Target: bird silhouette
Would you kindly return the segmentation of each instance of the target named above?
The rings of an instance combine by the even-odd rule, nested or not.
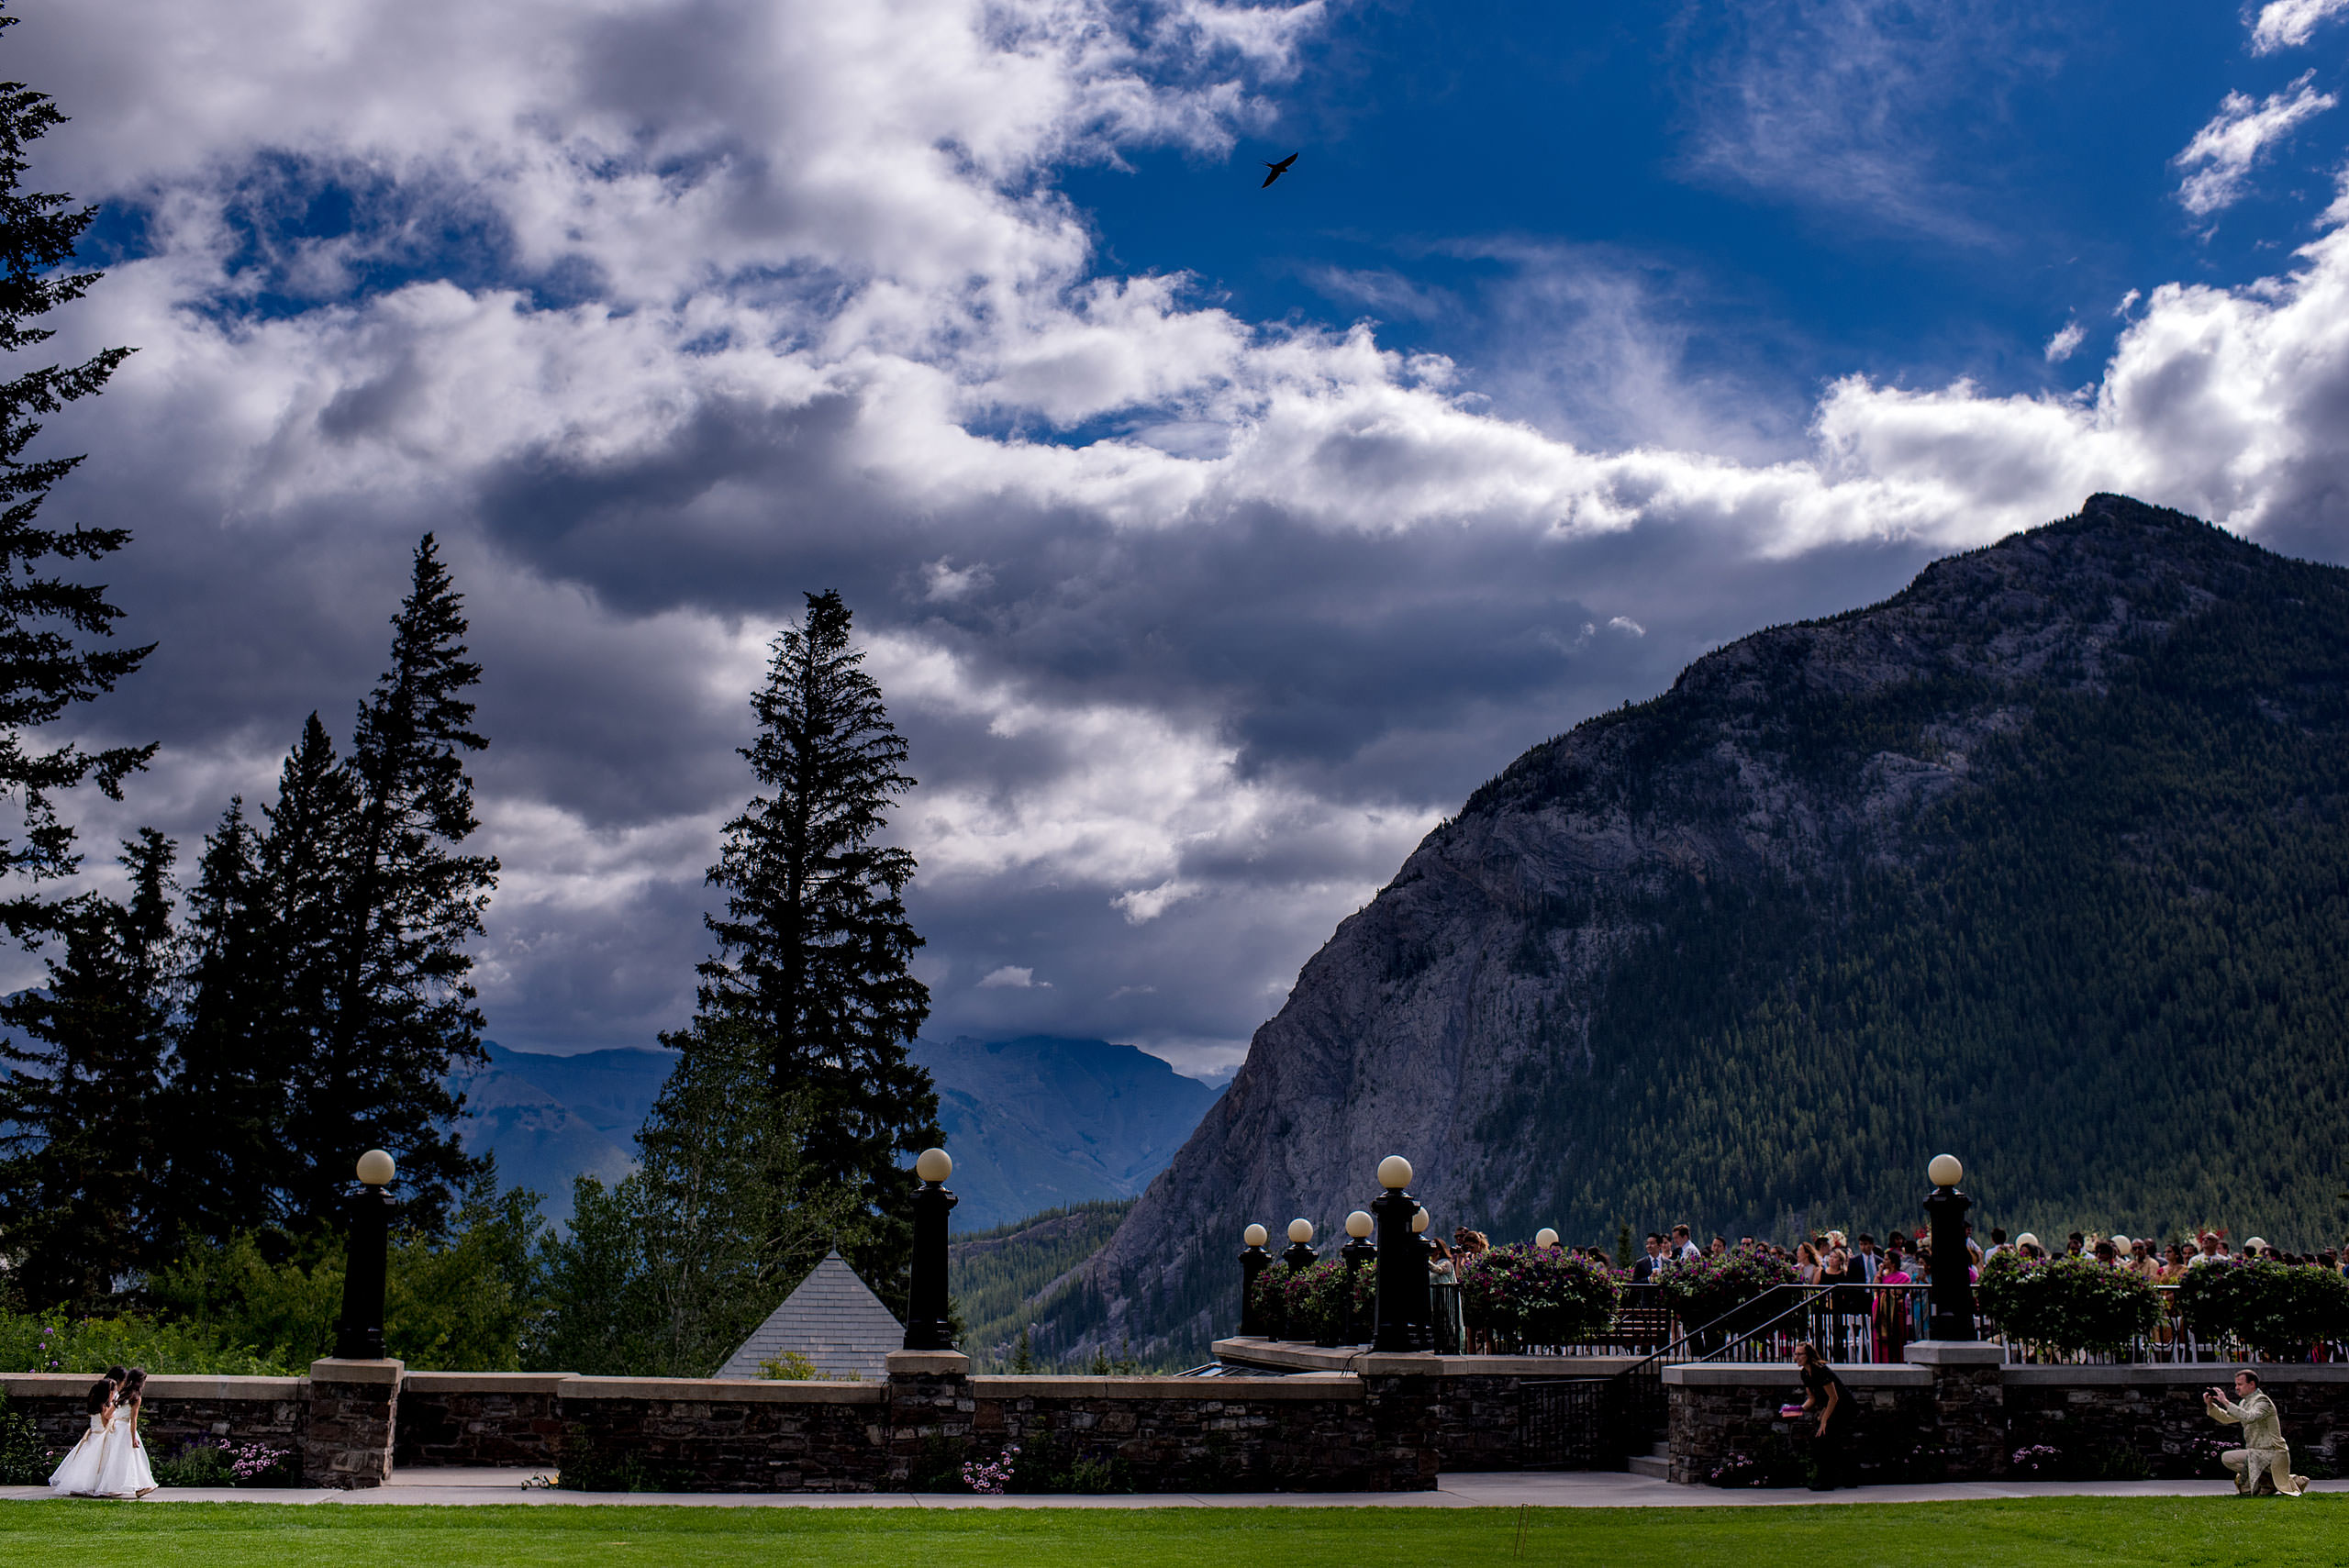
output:
[[[1259,189],[1268,187],[1288,172],[1298,157],[1298,153],[1294,153],[1276,162],[1267,161],[1264,164],[1269,172]]]

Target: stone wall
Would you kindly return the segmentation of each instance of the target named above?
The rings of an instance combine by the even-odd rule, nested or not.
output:
[[[195,1440],[226,1440],[239,1447],[257,1442],[299,1451],[307,1418],[309,1381],[300,1377],[230,1377],[156,1374],[147,1381],[141,1422],[141,1437],[157,1455],[171,1456]],[[83,1399],[95,1378],[90,1374],[0,1374],[0,1392],[6,1392],[11,1410],[32,1417],[44,1446],[61,1454],[89,1429]]]
[[[659,1379],[567,1378],[562,1382],[557,1411],[562,1424],[560,1460],[565,1484],[595,1490],[859,1493],[885,1489],[892,1447],[888,1388],[883,1384]]]
[[[970,1380],[974,1410],[971,1440],[979,1458],[993,1458],[1011,1443],[1058,1471],[1083,1462],[1106,1489],[1141,1491],[1397,1491],[1432,1488],[1440,1464],[1425,1428],[1426,1392],[1401,1378],[1315,1378],[983,1377]]]
[[[2240,1443],[2239,1429],[2212,1421],[2203,1410],[2202,1390],[2231,1385],[2236,1365],[2016,1366],[1954,1361],[1949,1364],[1836,1368],[1860,1411],[1849,1454],[1862,1483],[2034,1477],[2068,1480],[2224,1478],[2217,1453]],[[1792,1367],[1784,1365],[1705,1364],[1664,1368],[1669,1410],[1669,1478],[1683,1483],[1791,1484],[1799,1478],[1808,1425],[1777,1415],[1779,1407],[1802,1397]],[[2349,1471],[2349,1365],[2262,1365],[2253,1368],[2280,1408],[2297,1469],[2324,1476]]]
[[[1695,1364],[1664,1368],[1668,1410],[1669,1480],[1701,1485],[1749,1473],[1757,1484],[1790,1485],[1798,1477],[1809,1426],[1778,1414],[1784,1405],[1801,1403],[1803,1394],[1792,1365]],[[1864,1484],[1903,1481],[1937,1472],[1933,1374],[1927,1367],[1905,1366],[1838,1366],[1857,1417],[1845,1451],[1855,1479]]]
[[[552,1467],[559,1465],[563,1425],[556,1391],[570,1379],[563,1373],[408,1373],[401,1385],[395,1460],[403,1468]]]
[[[2203,1410],[2202,1391],[2212,1385],[2230,1389],[2235,1367],[2200,1364],[2106,1367],[2022,1366],[2004,1368],[2008,1452],[2035,1445],[2055,1450],[2054,1457],[2033,1456],[2060,1473],[2121,1478],[2135,1473],[2161,1478],[2222,1476],[2215,1453],[2241,1444],[2240,1429],[2213,1422]],[[2349,1365],[2262,1365],[2254,1368],[2278,1407],[2298,1470],[2329,1473],[2349,1473]]]

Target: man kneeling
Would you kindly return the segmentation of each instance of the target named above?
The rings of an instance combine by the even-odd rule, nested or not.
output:
[[[2281,1433],[2280,1416],[2272,1398],[2263,1391],[2256,1374],[2247,1370],[2237,1373],[2234,1382],[2237,1398],[2230,1402],[2220,1388],[2212,1385],[2205,1394],[2206,1411],[2217,1421],[2243,1426],[2246,1447],[2224,1451],[2221,1461],[2233,1474],[2238,1494],[2249,1496],[2265,1489],[2292,1497],[2303,1494],[2308,1478],[2290,1473],[2288,1448]]]

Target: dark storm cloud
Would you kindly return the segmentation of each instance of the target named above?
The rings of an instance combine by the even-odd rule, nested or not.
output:
[[[686,1018],[720,824],[747,798],[748,696],[806,590],[842,589],[921,779],[895,826],[924,866],[911,894],[940,1034],[1046,1029],[1135,1040],[1210,1067],[1277,1007],[1302,961],[1483,778],[1586,715],[1662,690],[1691,657],[1767,623],[1840,610],[1894,591],[1929,557],[2066,512],[2095,488],[2126,489],[2321,552],[2338,541],[2349,261],[2333,229],[2266,291],[2161,290],[2123,333],[2094,403],[1837,383],[1794,425],[1725,421],[1665,273],[1633,258],[1515,257],[1522,354],[1491,360],[1522,406],[1551,397],[1583,442],[1499,417],[1457,364],[1383,351],[1375,334],[1235,321],[1174,278],[1097,276],[1080,216],[1040,183],[1056,161],[1152,139],[1218,152],[1318,11],[1178,5],[1145,28],[1085,4],[687,5],[586,17],[564,6],[350,7],[292,28],[262,0],[204,12],[128,0],[124,17],[59,8],[21,29],[89,135],[58,146],[73,189],[130,201],[113,270],[58,347],[139,344],[114,392],[59,420],[48,438],[94,458],[58,495],[59,517],[130,523],[139,541],[106,569],[153,663],[89,718],[94,730],[166,745],[126,807],[91,809],[92,843],[150,820],[193,847],[234,791],[259,804],[311,708],[340,736],[378,670],[416,538],[437,531],[467,598],[490,751],[475,761],[486,847],[506,865],[479,958],[493,1036],[534,1050],[640,1043]]]

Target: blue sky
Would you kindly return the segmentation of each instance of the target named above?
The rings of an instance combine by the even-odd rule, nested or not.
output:
[[[718,828],[750,791],[736,747],[769,640],[813,588],[843,590],[922,781],[895,826],[923,867],[911,894],[938,1035],[1061,1032],[1136,1042],[1198,1073],[1230,1066],[1309,955],[1469,791],[1531,743],[1666,684],[1693,657],[1765,625],[1880,598],[1935,556],[2066,514],[2099,488],[2184,508],[2292,552],[2340,560],[2349,516],[2349,120],[2341,109],[2349,0],[2252,6],[1783,3],[1720,6],[1086,0],[414,0],[322,7],[305,0],[22,0],[5,63],[74,117],[38,150],[36,179],[103,206],[89,250],[110,275],[63,326],[61,350],[139,347],[108,395],[60,418],[47,439],[93,455],[57,497],[58,516],[132,526],[116,591],[155,660],[87,721],[93,739],[161,739],[164,751],[122,807],[86,806],[92,841],[153,822],[192,851],[234,792],[262,803],[307,711],[347,733],[417,534],[437,531],[470,598],[483,685],[482,841],[506,867],[478,960],[493,1036],[531,1051],[642,1043],[686,1017]],[[1294,152],[1295,172],[1260,190],[1261,161]]]

